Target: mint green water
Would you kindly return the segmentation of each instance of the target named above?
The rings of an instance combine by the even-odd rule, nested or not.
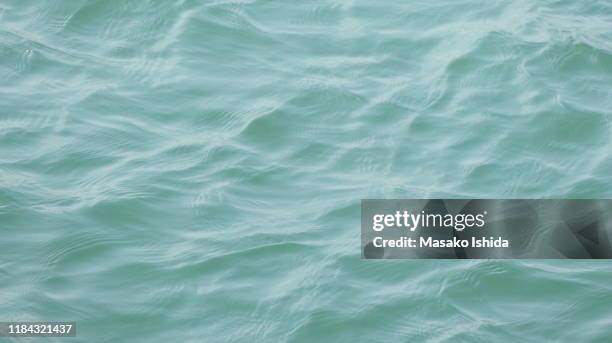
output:
[[[25,320],[77,321],[77,339],[21,339],[25,342],[525,342],[562,341],[611,342],[612,315],[612,263],[604,261],[367,261],[359,259],[359,199],[368,197],[399,198],[453,197],[458,198],[612,198],[612,3],[608,1],[261,1],[45,1],[3,0],[0,9],[0,321]]]

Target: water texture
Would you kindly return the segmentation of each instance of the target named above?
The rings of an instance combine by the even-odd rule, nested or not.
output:
[[[292,1],[1,0],[0,9],[0,320],[77,320],[79,336],[69,342],[476,342],[609,341],[612,324],[612,264],[604,261],[363,261],[359,252],[359,199],[364,198],[612,198],[612,2],[604,0],[430,1]],[[31,338],[22,342],[62,341]]]

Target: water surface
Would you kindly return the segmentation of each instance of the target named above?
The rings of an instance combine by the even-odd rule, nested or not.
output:
[[[362,261],[359,252],[359,198],[610,198],[612,194],[611,122],[612,96],[612,4],[608,1],[299,1],[45,1],[3,0],[0,7],[0,320],[77,320],[79,337],[71,342],[375,342],[607,341],[612,323],[612,269],[606,261]]]

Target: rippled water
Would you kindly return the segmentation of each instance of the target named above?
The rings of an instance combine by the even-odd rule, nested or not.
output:
[[[0,320],[77,320],[79,337],[72,342],[176,342],[535,341],[608,341],[612,319],[612,269],[609,262],[521,261],[363,261],[359,253],[359,199],[369,197],[612,198],[611,118],[612,100],[612,3],[608,1],[285,1],[44,1],[4,0],[0,6]]]

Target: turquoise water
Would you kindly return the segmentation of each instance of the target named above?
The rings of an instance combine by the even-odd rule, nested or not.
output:
[[[366,197],[399,198],[612,198],[611,116],[612,102],[612,4],[608,1],[276,1],[4,1],[0,5],[0,320],[76,320],[77,339],[25,339],[21,341],[120,342],[372,342],[609,341],[612,322],[612,264],[604,261],[368,261],[360,259],[359,200]]]

